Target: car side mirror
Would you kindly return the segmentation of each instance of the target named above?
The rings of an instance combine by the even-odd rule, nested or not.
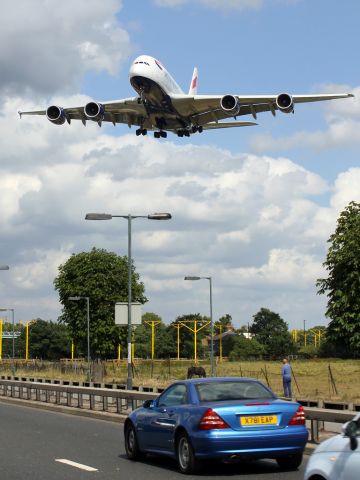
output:
[[[154,400],[148,399],[143,402],[143,408],[153,408],[154,406]]]
[[[343,431],[344,435],[350,438],[350,446],[351,450],[355,450],[357,448],[358,444],[357,436],[358,424],[356,421],[353,420],[348,422],[344,425]]]

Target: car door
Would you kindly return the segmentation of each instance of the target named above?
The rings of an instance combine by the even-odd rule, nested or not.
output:
[[[164,392],[160,396],[142,419],[141,443],[146,449],[160,451],[168,452],[173,450],[173,434],[178,422],[182,411],[186,406],[188,402],[188,394],[186,384],[179,383],[171,386]]]

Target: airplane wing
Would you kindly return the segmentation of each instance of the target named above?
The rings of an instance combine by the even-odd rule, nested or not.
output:
[[[256,125],[254,122],[221,122],[221,120],[228,120],[245,115],[251,115],[255,120],[258,113],[269,111],[275,116],[277,110],[287,113],[294,112],[294,104],[353,97],[354,95],[347,93],[340,94],[290,95],[286,93],[277,95],[257,95],[253,96],[233,95],[214,95],[210,96],[177,94],[169,97],[170,104],[162,105],[154,105],[148,102],[144,103],[137,97],[100,103],[90,102],[84,106],[64,108],[53,105],[44,110],[19,112],[20,118],[24,115],[45,115],[52,123],[61,125],[66,121],[70,124],[72,120],[80,120],[85,125],[88,120],[97,122],[100,127],[103,122],[120,123],[126,124],[130,127],[134,125],[140,126],[136,134],[146,134],[146,129],[162,129],[160,121],[164,124],[164,130],[182,133],[192,126],[192,132],[201,131],[205,129],[225,128]]]
[[[104,107],[104,111],[99,113],[99,118],[94,117],[94,121],[98,121],[99,125],[103,122],[120,123],[131,125],[141,125],[146,117],[147,113],[143,104],[138,102],[138,97],[132,97],[126,99],[108,102],[101,102],[101,104],[92,103],[96,106],[98,105]],[[65,119],[69,123],[73,120],[81,120],[84,125],[89,118],[85,114],[84,109],[84,105],[77,107],[71,107],[67,108],[55,107],[58,111],[59,117],[54,123],[64,123]],[[20,118],[24,115],[48,115],[48,110],[40,110],[36,111],[19,111]]]
[[[258,125],[257,123],[251,122],[242,122],[238,121],[240,122],[225,122],[219,123],[215,122],[211,122],[203,126],[203,130],[215,129],[228,128],[238,127],[253,126]]]
[[[227,118],[236,117],[244,115],[252,115],[255,120],[258,113],[269,111],[275,116],[277,110],[289,113],[293,111],[295,104],[300,103],[314,102],[345,98],[353,97],[353,94],[345,93],[339,94],[292,95],[287,94],[271,95],[255,95],[250,96],[238,95],[227,95],[223,96],[217,95],[210,96],[202,95],[195,95],[191,97],[187,95],[177,95],[172,98],[173,104],[176,110],[184,116],[189,116],[196,124],[205,126],[208,122],[216,122]],[[230,102],[229,108],[224,110],[224,101]]]

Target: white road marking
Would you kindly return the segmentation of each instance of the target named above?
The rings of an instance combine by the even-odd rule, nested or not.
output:
[[[91,472],[98,471],[98,469],[82,464],[70,460],[64,459],[55,459],[56,462],[62,463],[87,471]]]

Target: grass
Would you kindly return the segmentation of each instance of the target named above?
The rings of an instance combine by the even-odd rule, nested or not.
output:
[[[318,359],[313,360],[295,360],[291,363],[294,375],[292,384],[294,397],[303,399],[308,398],[360,403],[360,360]],[[190,360],[161,360],[152,361],[148,360],[134,360],[133,381],[134,385],[164,388],[174,380],[186,378],[187,369],[194,363]],[[259,361],[247,361],[231,362],[223,361],[216,364],[216,376],[245,376],[257,378],[270,386],[275,393],[282,396],[281,362]],[[16,375],[26,377],[30,376],[65,380],[82,381],[86,380],[86,362],[69,362],[53,364],[46,362],[16,362]],[[126,383],[127,373],[127,364],[126,360],[118,361],[109,361],[101,365],[95,365],[94,372],[94,381],[108,383]],[[0,363],[0,375],[11,375],[11,364],[4,361]],[[209,362],[203,361],[199,362],[205,369],[208,376],[212,372]]]

